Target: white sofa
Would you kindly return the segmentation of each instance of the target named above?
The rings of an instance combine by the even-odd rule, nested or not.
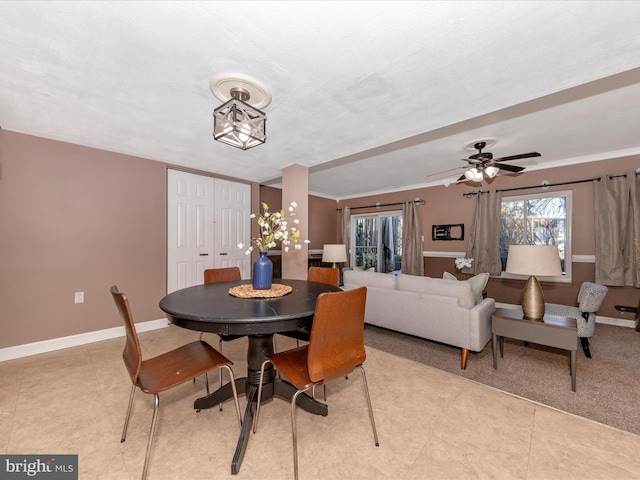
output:
[[[484,298],[477,305],[470,282],[406,275],[393,275],[367,271],[345,270],[343,276],[345,290],[366,286],[368,290],[366,304],[365,323],[462,348],[461,368],[465,370],[469,350],[476,352],[482,351],[491,338],[491,316],[495,310],[495,301],[491,298]]]

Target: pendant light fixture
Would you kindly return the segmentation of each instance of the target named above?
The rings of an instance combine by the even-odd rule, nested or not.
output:
[[[265,143],[266,139],[266,114],[259,109],[266,107],[271,101],[271,94],[268,88],[260,82],[244,75],[238,74],[222,74],[212,78],[210,82],[211,92],[224,103],[213,111],[214,126],[213,135],[214,139],[243,150]]]

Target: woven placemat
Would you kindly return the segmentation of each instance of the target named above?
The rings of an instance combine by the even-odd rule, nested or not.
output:
[[[272,284],[271,289],[261,290],[257,290],[253,288],[251,284],[245,284],[230,288],[229,293],[230,295],[241,298],[274,298],[284,296],[292,291],[292,287],[288,285],[276,284]]]

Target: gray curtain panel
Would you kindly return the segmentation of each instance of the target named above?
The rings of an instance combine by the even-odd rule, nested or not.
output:
[[[351,265],[350,262],[350,207],[347,206],[342,209],[341,226],[342,243],[346,246],[347,256],[347,260],[345,266],[348,267]]]
[[[640,255],[635,245],[635,241],[640,241],[640,177],[634,171],[623,175],[606,175],[594,181],[595,241],[595,282],[603,285],[614,286],[629,286],[640,287],[640,269],[638,265]]]
[[[402,252],[401,269],[403,274],[420,276],[424,276],[424,264],[422,248],[422,234],[415,201],[404,201],[403,206]]]
[[[472,268],[462,270],[470,274],[487,273],[493,276],[499,276],[501,272],[500,246],[501,204],[502,195],[500,191],[492,190],[487,193],[478,193],[475,216],[469,239],[466,258],[473,258]]]

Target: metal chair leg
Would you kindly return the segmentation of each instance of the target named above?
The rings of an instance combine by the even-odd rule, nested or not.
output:
[[[220,367],[219,372],[219,386],[221,389],[223,384],[222,373],[222,367]],[[222,347],[223,341],[221,337],[219,340],[219,351],[222,355]],[[219,411],[223,411],[223,402],[221,401],[219,405]]]
[[[257,430],[257,426],[258,422],[260,408],[264,374],[265,366],[266,368],[267,363],[271,363],[269,359],[263,361],[260,372],[259,382],[256,411],[253,424],[253,433],[255,434]]]
[[[237,391],[235,383],[235,378],[232,370],[229,365],[224,365],[220,368],[225,368],[229,371],[231,387],[232,389],[234,400],[235,405],[240,426],[242,428],[242,419],[239,404]]]
[[[136,388],[136,386],[132,384],[132,388],[130,394],[126,416],[121,439],[121,443],[125,442],[128,425],[132,409],[132,406]]]
[[[203,333],[205,332],[200,332],[199,339],[201,342],[203,338]],[[196,378],[194,376],[193,381],[194,384],[196,382]]]
[[[291,401],[291,409],[292,429],[293,449],[294,471],[294,476],[295,480],[298,480],[298,468],[297,445],[297,437],[296,406],[296,402],[299,395],[309,390],[313,386],[311,386],[303,390],[298,390],[294,395]]]
[[[360,370],[361,370],[366,399],[368,406],[370,418],[374,436],[376,446],[379,446],[379,443],[375,423],[372,406],[369,393],[366,377],[365,371],[362,365],[359,365]]]
[[[151,452],[156,423],[159,409],[159,395],[157,394],[153,394],[155,403],[154,406],[154,410],[150,430],[144,464],[142,476],[142,480],[145,480],[147,476],[149,465],[150,452]]]

